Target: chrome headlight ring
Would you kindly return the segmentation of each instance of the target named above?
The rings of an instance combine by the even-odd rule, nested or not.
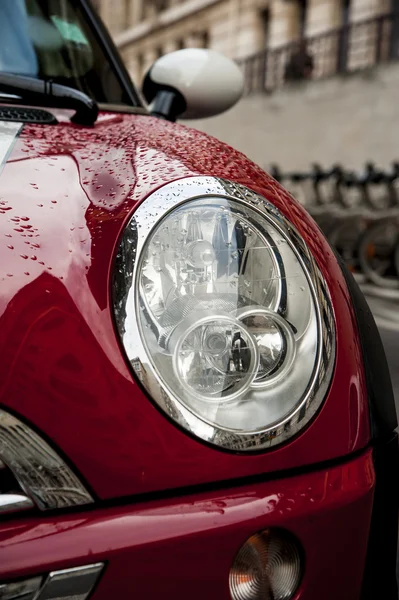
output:
[[[207,442],[230,451],[257,451],[278,445],[295,435],[312,419],[324,400],[331,380],[335,359],[335,325],[328,288],[305,242],[292,225],[273,204],[246,187],[213,177],[192,177],[167,184],[149,196],[134,212],[122,235],[115,260],[112,291],[116,325],[130,365],[152,400],[173,420],[189,432]],[[247,361],[247,369],[253,369],[253,360],[257,361],[258,375],[229,373],[229,377],[217,378],[224,363],[214,358],[223,345],[222,337],[215,324],[209,329],[212,315],[221,315],[221,322],[234,313],[228,335],[239,338],[245,352],[249,352],[257,330],[251,330],[251,323],[245,322],[251,310],[248,298],[232,312],[228,293],[213,294],[210,304],[194,302],[190,277],[205,290],[206,277],[198,275],[200,265],[222,264],[213,232],[213,239],[201,234],[195,244],[188,241],[187,231],[180,228],[183,222],[194,230],[199,227],[190,214],[199,214],[202,228],[207,227],[207,219],[212,221],[214,229],[221,227],[220,211],[228,212],[228,219],[241,219],[255,240],[251,256],[262,246],[264,254],[254,262],[263,262],[270,274],[263,280],[273,284],[261,292],[269,299],[261,304],[254,302],[253,314],[264,320],[265,337],[279,341],[282,335],[287,346],[273,342],[276,368],[268,363],[270,352],[266,357],[262,375],[258,356]],[[179,291],[171,287],[171,253],[177,250],[165,243],[165,232],[170,226],[169,239],[175,239],[174,219],[179,218],[178,234],[185,231],[173,264],[175,270],[189,263],[193,269],[183,269],[184,287]],[[284,372],[294,369],[299,380],[300,363],[311,342],[313,355],[311,373],[307,381],[301,379],[302,391],[290,408],[289,393],[296,393],[296,379],[286,384]],[[194,374],[189,334],[197,340],[204,338],[204,329],[195,332],[196,315],[214,345]],[[236,399],[249,385],[254,403],[276,417],[269,424],[248,427],[255,417],[247,418],[248,412],[257,413],[242,395],[241,401]],[[289,315],[303,321],[298,305],[306,298],[310,320],[299,332]],[[211,392],[196,383],[201,369],[211,373]],[[271,395],[270,385],[285,385],[283,408],[279,408],[278,393]],[[188,357],[180,372],[176,372],[176,356],[170,357],[176,348]],[[174,384],[168,369],[163,369],[158,360],[160,356],[175,367]],[[190,399],[186,381],[180,387],[179,377],[186,377],[191,385],[197,385]],[[215,289],[229,281],[212,268],[216,279]],[[238,416],[233,428],[228,422],[234,410],[243,416],[243,427]],[[251,339],[246,343],[242,334],[243,324],[247,325]],[[291,299],[300,289],[305,295],[301,298]],[[296,278],[304,283],[300,288],[294,283]],[[186,328],[189,333],[184,340],[181,331]],[[242,251],[235,262],[245,260]],[[256,276],[250,283],[256,292]],[[290,340],[294,335],[297,355]],[[216,403],[218,408],[202,408]],[[162,303],[158,293],[162,287]]]

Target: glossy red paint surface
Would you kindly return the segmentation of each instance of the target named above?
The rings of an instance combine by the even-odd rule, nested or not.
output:
[[[61,449],[100,498],[110,498],[279,471],[345,456],[368,445],[369,431],[364,375],[352,309],[342,274],[320,231],[296,202],[276,182],[238,152],[200,132],[145,116],[104,114],[93,129],[80,128],[67,122],[54,127],[26,125],[0,177],[0,403],[28,419]],[[288,217],[306,239],[330,287],[337,324],[337,356],[335,373],[325,405],[306,431],[282,447],[257,455],[232,455],[207,446],[185,434],[163,416],[138,387],[128,369],[115,334],[110,303],[110,276],[116,243],[126,221],[134,209],[151,191],[172,180],[198,174],[220,176],[245,185],[266,196]]]
[[[105,509],[65,516],[21,520],[2,525],[0,529],[0,580],[4,581],[61,568],[67,568],[100,561],[107,561],[106,571],[93,596],[93,600],[108,600],[112,598],[172,598],[176,600],[229,599],[228,579],[230,567],[239,548],[252,534],[270,526],[284,528],[292,532],[301,543],[305,556],[305,570],[296,600],[353,600],[359,597],[364,565],[375,480],[371,450],[345,464],[299,476],[216,492],[210,492],[169,500],[159,500],[131,506]]]

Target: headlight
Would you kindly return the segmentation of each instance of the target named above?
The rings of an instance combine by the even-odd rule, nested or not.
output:
[[[134,371],[151,397],[174,421],[204,440],[231,450],[255,450],[280,443],[293,435],[310,420],[325,396],[332,372],[335,352],[334,324],[327,288],[304,242],[280,212],[263,198],[246,188],[218,179],[201,177],[182,180],[165,186],[148,198],[136,211],[125,229],[116,258],[113,290],[116,322],[126,353]]]

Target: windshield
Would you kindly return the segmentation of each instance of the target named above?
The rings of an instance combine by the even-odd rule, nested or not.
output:
[[[116,75],[109,57],[102,47],[93,29],[88,22],[82,9],[76,0],[0,0],[0,72],[22,75],[53,80],[53,82],[72,87],[85,93],[99,103],[124,104],[132,105],[132,99],[127,94]]]

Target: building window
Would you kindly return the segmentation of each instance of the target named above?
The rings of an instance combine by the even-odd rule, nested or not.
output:
[[[130,6],[130,12],[131,10],[130,16],[131,20],[130,24],[135,25],[141,22],[145,19],[145,0],[127,0]]]
[[[137,74],[138,82],[140,85],[144,74],[143,72],[144,68],[144,59],[142,54],[140,52],[137,56]]]
[[[306,28],[307,14],[308,4],[307,0],[299,0],[298,13],[298,22],[299,36],[300,38],[304,37],[306,32]]]
[[[168,7],[168,0],[152,0],[152,2],[157,12],[161,12],[167,9]]]
[[[261,11],[261,18],[263,37],[263,47],[264,49],[268,48],[269,44],[270,28],[270,13],[269,9],[264,9],[266,10]]]
[[[124,11],[124,22],[123,24],[124,28],[128,28],[131,24],[131,1],[129,0],[125,0]]]
[[[199,36],[199,47],[204,48],[208,48],[209,46],[209,35],[207,31],[200,33]]]
[[[344,25],[348,25],[350,21],[350,16],[351,0],[342,0],[341,17],[341,23]]]

